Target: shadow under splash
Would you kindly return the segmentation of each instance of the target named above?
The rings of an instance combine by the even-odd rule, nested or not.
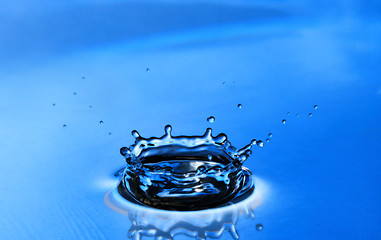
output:
[[[237,199],[226,204],[222,207],[212,209],[195,211],[170,211],[148,207],[143,205],[132,198],[126,198],[121,196],[117,187],[107,193],[104,198],[106,205],[117,212],[128,215],[131,225],[128,234],[128,239],[140,240],[144,237],[148,237],[161,240],[172,240],[177,235],[183,235],[200,240],[210,238],[217,239],[221,237],[226,229],[234,240],[238,240],[239,236],[236,227],[239,217],[243,216],[254,219],[254,209],[258,207],[262,201],[262,194],[256,189],[251,195],[244,199]]]

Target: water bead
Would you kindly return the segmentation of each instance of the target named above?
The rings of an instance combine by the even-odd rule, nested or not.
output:
[[[282,124],[286,124],[286,120],[284,118],[282,121]]]
[[[318,105],[314,105],[314,109],[317,109],[318,107]]]
[[[240,110],[242,108],[242,104],[238,104],[237,106]]]
[[[134,129],[131,133],[134,138],[139,138],[140,137],[139,133],[135,130]]]
[[[211,116],[207,118],[207,121],[211,123],[213,123],[215,120],[216,119],[212,116]]]
[[[259,223],[256,225],[256,230],[258,231],[262,231],[263,229],[263,225]]]

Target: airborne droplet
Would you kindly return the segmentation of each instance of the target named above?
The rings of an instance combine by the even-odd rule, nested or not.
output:
[[[211,116],[207,118],[207,121],[211,123],[213,123],[215,120],[216,119],[212,116]]]
[[[256,225],[256,230],[258,231],[262,231],[263,229],[263,225],[259,223]]]
[[[296,117],[299,117],[299,114],[296,114]]]
[[[259,147],[263,147],[264,145],[263,141],[259,140],[258,142],[257,140],[257,144]]]
[[[282,122],[284,124],[286,124],[286,119],[283,119]]]
[[[103,126],[104,122],[102,120],[99,122],[101,126],[102,124]]]
[[[63,128],[66,128],[68,126],[65,124],[63,124]]]
[[[150,68],[146,68],[146,72],[149,72],[150,70]]]
[[[318,105],[314,105],[314,109],[317,109],[318,107]]]
[[[242,108],[242,104],[238,104],[237,106],[240,110]]]
[[[312,113],[309,113],[309,117],[312,117]]]
[[[266,138],[266,142],[270,142],[270,141],[269,137],[267,140]]]
[[[273,136],[272,133],[270,133],[267,135],[271,138]]]

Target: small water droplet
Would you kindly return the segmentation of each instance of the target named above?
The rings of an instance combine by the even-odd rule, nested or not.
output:
[[[211,116],[207,118],[207,121],[211,123],[213,123],[215,120],[216,119],[212,116]]]
[[[312,117],[312,113],[309,113],[309,117]]]
[[[103,126],[104,122],[102,120],[99,122],[101,126],[102,124]]]
[[[301,115],[297,114],[296,113],[296,117],[299,117]]]
[[[77,92],[74,92],[73,95],[77,95]]]
[[[227,83],[225,82],[221,83],[224,85]]]
[[[286,124],[286,120],[284,118],[282,121],[283,124]]]
[[[256,230],[258,231],[262,231],[263,229],[263,225],[259,223],[256,225]]]
[[[259,147],[263,147],[264,145],[263,141],[259,140],[258,142],[257,140],[257,144]]]
[[[242,108],[242,104],[238,104],[237,106],[240,110]]]
[[[150,68],[146,68],[146,72],[149,72],[150,70]]]
[[[55,104],[54,102],[52,105],[53,107],[57,105]]]
[[[164,129],[166,134],[169,135],[171,135],[172,127],[171,125],[166,125]]]
[[[63,124],[63,128],[66,128],[68,126],[65,124]]]
[[[287,115],[290,115],[290,112],[287,112]]]
[[[85,76],[82,76],[82,79],[85,79]]]
[[[210,160],[212,160],[212,155],[210,154],[207,155],[208,160],[212,161]]]
[[[270,133],[267,135],[271,138],[273,136],[272,133]]]
[[[270,142],[270,141],[269,137],[267,140],[266,138],[266,142]]]
[[[314,109],[317,109],[318,107],[318,105],[314,105]]]
[[[130,153],[130,150],[126,147],[122,147],[120,150],[121,155],[125,156],[126,155]]]
[[[92,108],[91,104],[89,107],[90,108]]]
[[[140,137],[139,133],[135,130],[134,129],[131,133],[134,138],[139,138]]]
[[[111,131],[110,133],[109,131],[108,135],[112,135]]]

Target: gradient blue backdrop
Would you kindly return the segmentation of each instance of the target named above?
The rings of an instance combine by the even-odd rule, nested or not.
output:
[[[266,185],[268,190],[254,220],[241,218],[236,226],[242,239],[381,239],[381,181],[381,83],[380,78],[381,42],[381,3],[377,1],[247,1],[243,0],[227,1],[204,0],[200,1],[123,1],[39,1],[0,1],[0,239],[126,239],[130,223],[127,217],[106,207],[102,197],[117,184],[112,174],[125,164],[118,148],[132,143],[131,130],[136,129],[145,137],[162,135],[165,124],[173,124],[173,134],[202,134],[207,127],[213,127],[214,133],[225,132],[234,146],[243,146],[253,138],[264,139],[270,131],[274,137],[261,149],[257,148],[246,164]],[[264,224],[264,230],[258,233],[253,226],[258,223]],[[211,114],[217,118],[213,124],[205,121]],[[221,239],[231,239],[226,232]],[[287,124],[281,124],[282,119],[287,119]],[[240,102],[242,109],[236,107]]]

